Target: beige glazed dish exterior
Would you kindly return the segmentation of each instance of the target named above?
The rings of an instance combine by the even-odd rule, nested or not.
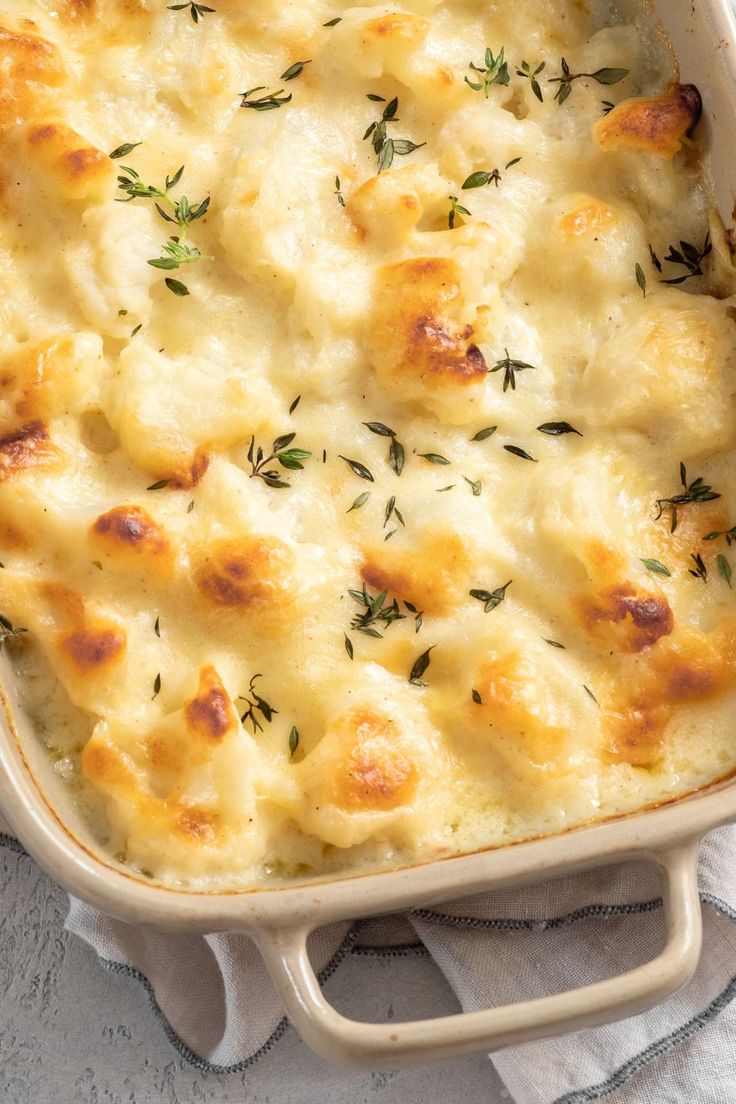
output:
[[[124,920],[174,931],[202,932],[225,931],[245,933],[256,942],[268,966],[289,1018],[308,1044],[330,1061],[345,1065],[384,1068],[448,1059],[601,1024],[638,1013],[662,1000],[687,982],[697,965],[702,944],[696,867],[699,844],[705,833],[736,819],[736,777],[664,807],[551,837],[407,869],[291,888],[210,895],[173,891],[133,879],[96,855],[88,828],[70,814],[63,825],[52,809],[65,807],[64,797],[22,712],[6,660],[0,719],[0,804],[25,847],[54,878],[79,898]],[[338,1014],[325,1002],[306,953],[306,938],[313,929],[328,922],[398,911],[619,862],[628,858],[654,863],[661,877],[666,933],[663,950],[655,959],[620,976],[550,997],[430,1021],[382,1024],[357,1023]],[[734,202],[729,152],[736,147],[736,20],[729,0],[656,0],[655,9],[680,61],[682,80],[699,86],[705,105],[701,142],[722,217],[730,226]]]

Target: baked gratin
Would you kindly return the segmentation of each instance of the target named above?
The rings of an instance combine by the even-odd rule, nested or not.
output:
[[[134,872],[190,888],[248,887],[272,880],[389,867],[512,842],[666,801],[735,769],[736,660],[734,402],[736,384],[732,241],[716,217],[698,165],[699,90],[682,82],[666,43],[640,13],[635,24],[596,0],[421,0],[350,7],[335,1],[5,0],[0,20],[0,633],[40,739],[107,854]]]

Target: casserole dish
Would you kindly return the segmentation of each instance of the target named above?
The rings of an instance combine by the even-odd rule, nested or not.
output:
[[[135,880],[97,857],[89,832],[81,822],[62,823],[52,809],[64,806],[21,710],[6,667],[5,720],[0,741],[0,801],[26,848],[72,893],[125,920],[173,930],[242,932],[255,940],[269,966],[289,1017],[308,1043],[332,1061],[378,1067],[445,1059],[474,1051],[484,1051],[600,1023],[641,1011],[685,983],[695,968],[701,945],[696,873],[697,843],[705,832],[736,817],[736,783],[726,781],[670,805],[568,833],[404,870],[274,890],[206,894],[174,891]],[[399,910],[632,858],[650,860],[661,872],[667,930],[665,948],[654,961],[613,979],[561,994],[508,1007],[421,1023],[374,1025],[352,1023],[330,1009],[322,997],[308,959],[305,938],[315,926],[335,920]],[[683,0],[661,1],[657,11],[682,65],[681,79],[698,82],[706,107],[701,139],[722,216],[729,217],[733,203],[724,153],[736,137],[730,90],[736,73],[728,49],[736,40],[736,30],[727,0],[716,0],[695,10]]]

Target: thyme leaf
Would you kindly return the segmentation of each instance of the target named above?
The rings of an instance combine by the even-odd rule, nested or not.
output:
[[[428,453],[424,454],[417,454],[422,458],[435,465],[445,465],[449,466],[451,463],[448,459],[441,455],[436,453]]]
[[[359,509],[368,501],[371,492],[367,491],[356,497],[349,509],[345,512],[348,513]]]
[[[142,142],[136,142],[132,143],[128,142],[117,147],[109,153],[108,157],[113,160],[119,159],[126,156],[136,148],[142,144]]]
[[[719,574],[726,582],[730,589],[732,589],[732,570],[729,562],[725,555],[719,554],[717,558],[717,563]]]
[[[427,684],[422,681],[422,677],[430,665],[431,659],[430,653],[437,646],[431,646],[417,658],[412,667],[408,681],[413,685],[421,687]]]
[[[294,755],[299,747],[300,739],[300,735],[296,726],[292,726],[289,737],[289,744],[290,760]]]
[[[636,281],[643,294],[643,297],[646,298],[647,290],[647,284],[646,277],[641,265],[638,262],[635,266],[635,273]]]
[[[368,468],[360,462],[350,459],[340,454],[339,458],[345,462],[357,476],[374,483],[374,477]]]
[[[285,81],[289,81],[294,79],[301,75],[305,66],[311,63],[311,59],[302,61],[298,61],[289,66],[281,75],[279,79]]]
[[[648,571],[667,577],[671,577],[671,571],[662,563],[656,559],[641,559],[641,562]]]
[[[536,427],[538,431],[551,436],[558,436],[568,434],[575,434],[582,437],[583,435],[569,423],[564,421],[558,422],[547,422]]]
[[[522,459],[536,463],[538,461],[530,454],[525,450],[519,446],[513,445],[504,445],[504,450]]]

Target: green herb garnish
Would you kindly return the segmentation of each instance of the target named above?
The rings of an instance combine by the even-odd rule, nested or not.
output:
[[[582,78],[590,78],[602,85],[613,85],[623,80],[629,73],[629,69],[619,68],[609,68],[605,67],[591,73],[572,73],[564,57],[561,60],[561,76],[548,79],[548,83],[558,83],[559,87],[554,98],[559,104],[563,104],[571,94],[573,82]]]
[[[303,470],[303,461],[312,456],[311,452],[300,448],[288,448],[297,434],[290,433],[278,437],[274,440],[270,454],[266,455],[265,450],[259,445],[256,449],[254,436],[251,439],[247,455],[247,459],[251,466],[250,478],[260,478],[271,488],[287,488],[292,485],[284,480],[276,468],[267,469],[266,466],[275,460],[286,470],[294,471]]]
[[[505,349],[505,357],[497,361],[495,365],[488,370],[490,374],[502,371],[504,372],[503,385],[504,394],[509,388],[514,392],[516,388],[516,373],[525,370],[537,370],[535,366],[517,359],[511,358],[507,349]]]
[[[484,63],[481,67],[469,62],[469,68],[475,73],[479,74],[481,78],[480,82],[471,81],[466,75],[464,79],[466,84],[474,91],[483,92],[484,97],[488,99],[489,91],[492,85],[508,86],[510,82],[510,76],[507,63],[504,56],[504,46],[500,50],[498,55],[494,57],[492,49],[488,46],[485,51]]]
[[[397,123],[398,98],[394,97],[383,110],[381,120],[372,122],[367,129],[363,136],[363,140],[371,139],[374,151],[378,159],[378,174],[391,167],[395,155],[405,156],[426,145],[426,143],[416,144],[406,139],[395,139],[387,136],[387,125]]]
[[[648,571],[667,577],[671,577],[671,572],[665,565],[656,559],[641,559],[641,562]]]
[[[721,498],[720,494],[713,491],[712,487],[704,482],[703,478],[699,477],[688,484],[685,464],[680,462],[680,478],[684,491],[678,495],[658,500],[656,504],[658,510],[655,520],[661,518],[664,513],[669,512],[671,516],[670,532],[675,533],[678,523],[678,508],[688,504],[708,502]]]
[[[512,581],[511,579],[508,583],[491,592],[481,589],[473,589],[469,591],[470,596],[484,604],[484,612],[487,613],[495,609],[505,600],[506,592]]]
[[[401,613],[398,603],[395,598],[390,605],[386,605],[387,590],[383,590],[375,595],[371,595],[365,583],[361,590],[349,590],[348,594],[357,604],[363,608],[363,612],[356,614],[351,621],[351,629],[362,633],[373,638],[382,639],[384,631],[396,621],[406,619],[405,615]]]
[[[270,111],[281,107],[288,103],[292,100],[292,93],[285,93],[283,89],[267,93],[264,96],[253,98],[255,93],[264,91],[266,86],[257,86],[240,94],[241,98],[240,107],[259,111]]]
[[[255,690],[256,681],[262,677],[259,673],[251,678],[247,692],[237,696],[236,701],[243,702],[246,707],[240,718],[243,725],[249,722],[254,733],[262,730],[263,726],[257,714],[258,712],[267,723],[271,723],[273,716],[277,714],[278,710],[271,706],[269,702],[259,695]]]
[[[527,61],[522,61],[521,67],[516,70],[517,75],[529,80],[534,94],[539,101],[543,102],[544,99],[542,90],[538,80],[539,75],[545,69],[546,63],[542,61],[534,70]]]
[[[427,685],[422,680],[422,676],[428,668],[431,662],[430,653],[437,646],[431,646],[417,658],[412,667],[408,681],[413,685],[421,687]]]
[[[205,14],[214,13],[215,9],[200,3],[195,2],[195,0],[186,0],[186,2],[167,6],[168,10],[177,11],[189,9],[192,20],[197,25]]]

